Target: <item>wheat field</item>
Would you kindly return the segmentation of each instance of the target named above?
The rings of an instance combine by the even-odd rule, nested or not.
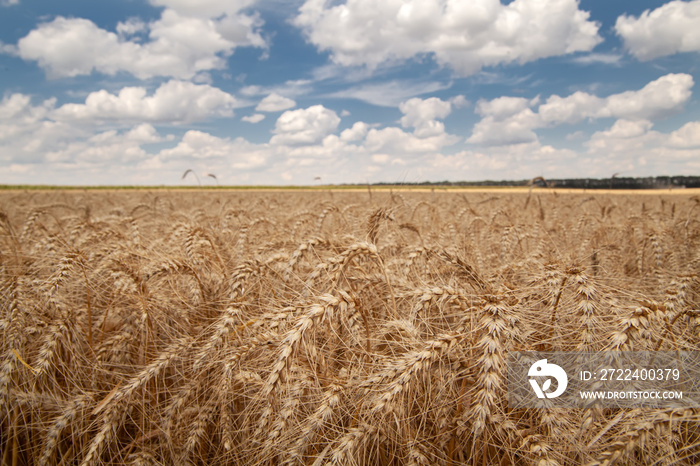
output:
[[[201,464],[206,465],[594,465],[700,464],[700,409],[511,409],[507,402],[506,359],[512,351],[700,350],[700,197],[689,194],[569,194],[543,190],[528,192],[358,192],[126,191],[0,192],[0,460],[1,465]]]

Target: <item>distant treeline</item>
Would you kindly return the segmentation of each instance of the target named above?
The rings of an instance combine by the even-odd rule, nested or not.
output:
[[[700,176],[658,176],[656,177],[617,177],[598,179],[592,178],[570,179],[545,179],[540,177],[530,180],[506,180],[496,181],[492,180],[476,181],[452,181],[409,183],[401,183],[401,185],[458,186],[526,186],[533,185],[543,187],[553,187],[587,189],[661,189],[684,188],[700,188]],[[377,186],[394,185],[397,183],[383,183],[372,183]]]

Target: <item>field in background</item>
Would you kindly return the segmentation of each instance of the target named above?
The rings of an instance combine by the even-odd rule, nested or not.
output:
[[[436,192],[473,193],[496,192],[500,193],[573,194],[589,194],[660,195],[678,195],[689,196],[700,195],[700,188],[634,189],[591,189],[561,188],[546,188],[534,186],[470,186],[416,185],[350,185],[276,186],[226,186],[204,185],[156,186],[73,186],[19,185],[0,185],[0,192],[93,192],[110,192],[114,191],[133,192],[139,191],[155,193],[174,192],[205,192],[210,193],[253,192],[324,192],[328,193],[343,192]]]
[[[483,191],[435,192],[361,191],[353,192],[135,191],[2,191],[0,201],[0,464],[431,464],[511,464],[534,465],[623,464],[697,464],[700,460],[700,410],[508,409],[505,363],[510,351],[699,350],[700,197],[689,191],[646,194]]]

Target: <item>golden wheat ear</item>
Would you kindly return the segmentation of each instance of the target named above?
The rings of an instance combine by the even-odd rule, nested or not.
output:
[[[447,192],[397,192],[370,186],[359,191],[265,192],[221,190],[87,192],[0,192],[0,464],[83,465],[151,464],[264,465],[457,465],[697,464],[700,457],[700,415],[694,406],[613,409],[597,400],[577,408],[524,408],[511,406],[507,360],[514,352],[586,351],[599,356],[612,351],[667,351],[674,354],[700,351],[700,269],[699,198],[692,194],[639,194],[564,193],[553,189]],[[199,178],[188,169],[182,179]]]

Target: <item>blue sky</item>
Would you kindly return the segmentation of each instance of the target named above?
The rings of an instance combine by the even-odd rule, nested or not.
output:
[[[297,0],[84,0],[67,2],[0,0],[0,183],[180,185],[196,182],[191,178],[180,180],[185,170],[194,169],[204,184],[214,184],[213,173],[221,184],[289,184],[344,183],[585,177],[672,175],[700,175],[700,102],[696,84],[700,79],[700,0],[670,2],[582,0],[385,0]]]

